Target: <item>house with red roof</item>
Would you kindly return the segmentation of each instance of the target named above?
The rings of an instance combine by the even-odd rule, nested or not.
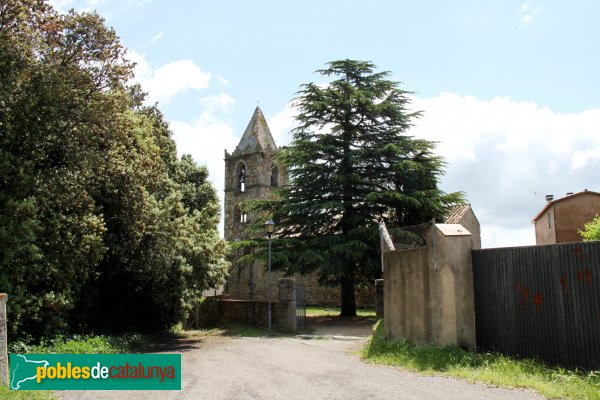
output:
[[[600,193],[586,190],[576,193],[569,193],[564,197],[556,199],[551,195],[546,196],[547,203],[543,209],[536,215],[532,222],[535,224],[536,242],[537,245],[551,244],[571,242],[581,242],[583,238],[578,234],[578,230],[582,230],[585,224],[593,219],[596,215],[600,215]]]

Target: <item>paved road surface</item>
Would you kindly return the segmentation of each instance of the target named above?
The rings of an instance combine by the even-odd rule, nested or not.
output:
[[[181,392],[124,391],[84,392],[58,392],[62,400],[168,399],[203,400],[221,399],[225,400],[286,399],[292,400],[323,399],[388,399],[392,400],[411,399],[474,399],[542,399],[529,392],[494,388],[441,377],[424,377],[389,367],[366,364],[351,352],[361,344],[356,341],[326,340],[304,340],[293,338],[249,338],[210,337],[198,339],[187,339],[166,352],[180,351],[182,355],[183,382]]]

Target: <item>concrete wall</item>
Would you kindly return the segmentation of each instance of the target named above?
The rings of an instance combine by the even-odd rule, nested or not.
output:
[[[535,221],[536,245],[540,245],[553,244],[557,243],[556,237],[554,207],[553,205],[547,209],[543,215]]]
[[[416,344],[436,343],[441,345],[452,344],[475,351],[476,345],[472,268],[471,259],[471,235],[466,231],[443,234],[443,224],[437,224],[436,229],[435,263],[433,246],[404,250],[398,250],[384,253],[385,262],[384,281],[384,315],[386,338],[405,338]]]

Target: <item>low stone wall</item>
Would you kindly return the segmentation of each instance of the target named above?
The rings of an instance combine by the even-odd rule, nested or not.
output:
[[[198,328],[210,328],[222,325],[228,322],[238,323],[244,325],[264,328],[268,328],[268,301],[258,300],[245,300],[231,299],[226,296],[220,296],[208,297],[192,311],[184,326],[185,329]],[[296,301],[293,278],[282,278],[273,288],[278,287],[276,301],[271,302],[272,312],[272,323],[273,329],[279,332],[296,332]]]
[[[256,263],[245,265],[234,265],[230,271],[225,288],[225,292],[233,298],[248,300],[267,300],[268,292],[268,274],[267,269],[264,263]],[[304,285],[305,289],[305,304],[309,306],[340,306],[341,300],[340,288],[335,288],[327,287],[320,285],[316,274],[310,274],[305,276],[296,275],[292,276],[296,283]],[[359,287],[355,288],[356,306],[362,308],[375,306],[375,289],[373,283],[365,287]],[[273,272],[273,283],[285,277],[283,273],[279,272]],[[276,284],[273,287],[273,298],[278,299],[278,288]]]

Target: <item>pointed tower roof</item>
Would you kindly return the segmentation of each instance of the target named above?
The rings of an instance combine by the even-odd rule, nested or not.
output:
[[[233,153],[233,155],[246,154],[262,151],[269,153],[277,149],[277,148],[265,118],[260,108],[256,107],[253,115],[239,143]]]

